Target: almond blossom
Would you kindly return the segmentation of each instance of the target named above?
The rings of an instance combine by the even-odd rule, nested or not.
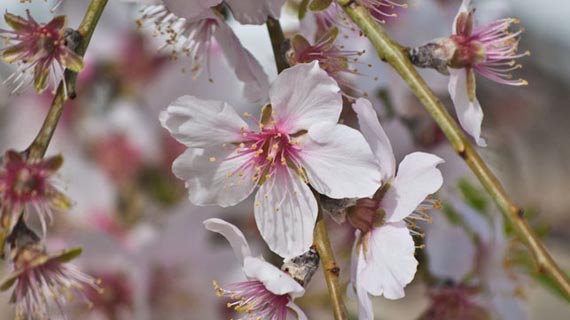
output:
[[[371,301],[369,295],[383,296],[389,299],[398,299],[404,297],[404,287],[413,280],[418,263],[414,256],[415,246],[411,233],[416,235],[414,220],[430,220],[425,211],[438,204],[430,200],[424,201],[427,196],[437,191],[443,183],[441,172],[435,167],[444,161],[438,157],[428,153],[416,152],[408,155],[401,162],[397,172],[391,145],[370,102],[361,98],[352,106],[357,115],[361,130],[379,161],[383,185],[372,198],[360,199],[348,216],[349,221],[357,228],[352,261],[352,286],[355,288],[359,303],[359,319],[374,319]]]
[[[2,214],[3,228],[10,230],[15,225],[23,210],[35,210],[39,217],[44,233],[46,232],[46,219],[51,220],[54,212],[60,212],[69,209],[71,205],[71,201],[65,194],[61,192],[57,186],[57,180],[54,175],[61,167],[63,163],[63,159],[61,155],[52,157],[39,161],[29,160],[25,160],[22,154],[12,150],[10,150],[5,153],[0,170],[0,213]]]
[[[242,265],[242,269],[249,281],[229,284],[223,288],[214,280],[215,289],[220,297],[227,297],[231,299],[227,306],[240,313],[244,313],[245,317],[236,319],[254,319],[283,320],[290,319],[289,315],[296,314],[298,320],[306,320],[307,318],[303,311],[292,300],[303,295],[306,290],[287,273],[260,258],[253,257],[246,239],[241,231],[235,226],[220,219],[209,219],[204,222],[206,229],[220,234],[226,238],[232,247],[236,256]]]
[[[269,93],[271,104],[265,106],[259,121],[246,113],[245,117],[252,122],[253,127],[237,115],[232,106],[222,102],[208,101],[190,96],[181,97],[160,114],[160,122],[180,142],[189,147],[173,164],[173,172],[178,178],[185,180],[191,202],[198,205],[218,205],[225,207],[234,205],[245,199],[259,186],[255,199],[255,218],[262,237],[273,251],[285,258],[291,258],[307,251],[312,243],[314,226],[318,212],[316,200],[308,184],[318,192],[334,199],[371,196],[380,184],[380,172],[373,155],[363,136],[359,132],[344,125],[337,124],[342,107],[342,97],[335,81],[326,74],[315,61],[309,64],[299,64],[282,72],[273,84]]]
[[[32,233],[20,238],[28,242],[11,252],[11,256],[14,266],[13,272],[1,283],[0,290],[4,291],[14,286],[11,300],[16,306],[16,319],[49,319],[53,313],[50,309],[52,304],[56,306],[60,314],[65,318],[64,309],[65,304],[77,298],[90,305],[91,303],[87,295],[88,289],[94,289],[101,294],[100,281],[84,273],[75,266],[67,263],[82,253],[80,248],[65,250],[50,254],[47,253],[45,247],[38,242],[39,238]]]
[[[8,63],[18,63],[18,69],[5,82],[15,82],[13,93],[33,83],[35,90],[41,93],[50,85],[55,89],[64,75],[65,68],[78,72],[83,69],[83,62],[82,57],[75,53],[74,49],[78,45],[71,35],[78,35],[66,29],[67,20],[66,16],[57,16],[46,24],[40,24],[27,12],[27,18],[22,17],[7,13],[4,16],[6,22],[13,30],[0,30],[0,37],[4,39],[6,43],[11,45],[2,50],[2,58]]]
[[[165,43],[161,48],[171,48],[173,58],[178,58],[180,53],[189,57],[191,61],[190,70],[197,78],[205,68],[211,81],[214,81],[209,73],[210,63],[209,56],[214,44],[219,45],[224,52],[227,62],[234,70],[237,77],[245,83],[244,94],[249,101],[259,101],[265,98],[268,85],[267,77],[258,61],[241,43],[230,27],[224,22],[224,18],[220,12],[214,8],[220,1],[194,0],[190,1],[170,0],[154,0],[150,1],[139,0],[135,2],[148,5],[142,10],[142,17],[138,23],[142,25],[150,23],[155,26],[155,35],[162,35],[166,37]],[[259,21],[262,16],[264,23],[268,16],[274,13],[273,5],[261,6],[250,1],[243,1],[236,7],[247,11],[238,11],[245,21]],[[253,10],[253,13],[247,10]]]

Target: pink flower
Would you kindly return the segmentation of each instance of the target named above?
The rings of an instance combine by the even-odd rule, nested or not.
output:
[[[299,64],[282,72],[273,84],[270,91],[271,104],[265,107],[259,120],[245,114],[257,128],[253,128],[238,116],[232,107],[224,102],[206,101],[190,96],[181,97],[160,114],[161,124],[180,142],[189,148],[173,163],[173,171],[178,178],[185,180],[192,203],[199,205],[233,206],[246,198],[259,186],[255,199],[255,218],[262,236],[272,250],[287,259],[306,252],[312,243],[313,229],[317,213],[317,204],[308,183],[318,192],[334,199],[371,196],[380,184],[380,173],[369,146],[359,132],[344,125],[337,124],[342,107],[342,98],[337,85],[318,65],[316,61],[310,64]]]
[[[338,35],[339,31],[335,26],[323,34],[313,46],[302,36],[298,34],[293,37],[292,42],[292,50],[288,56],[291,65],[298,63],[308,63],[314,61],[318,61],[321,68],[326,71],[329,76],[336,80],[340,86],[352,91],[359,91],[356,87],[352,85],[347,77],[360,74],[356,68],[351,68],[351,63],[358,63],[358,58],[364,53],[360,51],[353,51],[345,50],[344,46],[340,46],[335,45],[335,41]]]
[[[293,299],[302,296],[306,290],[288,274],[260,258],[252,257],[249,246],[242,232],[235,226],[219,219],[209,219],[203,222],[207,230],[219,233],[228,240],[241,264],[248,281],[229,284],[222,289],[215,280],[214,285],[218,296],[229,298],[228,308],[232,308],[239,313],[244,313],[245,317],[238,319],[288,320],[294,312],[299,320],[306,320],[307,318],[301,309],[293,303]]]
[[[65,250],[52,254],[47,254],[44,248],[35,242],[13,251],[14,271],[2,283],[0,289],[3,291],[7,290],[15,284],[12,295],[11,302],[16,305],[16,319],[50,319],[50,304],[55,304],[60,314],[64,317],[64,305],[74,299],[79,298],[90,305],[86,292],[87,288],[91,288],[101,292],[99,281],[82,272],[76,266],[66,263],[81,254],[81,248]]]
[[[190,70],[197,78],[205,68],[211,80],[209,55],[215,42],[221,47],[229,64],[234,70],[238,78],[245,83],[244,94],[248,100],[257,102],[266,98],[268,86],[267,76],[259,63],[249,51],[243,47],[240,41],[229,26],[225,23],[221,14],[209,7],[215,5],[210,1],[184,1],[166,0],[162,2],[154,1],[157,5],[151,5],[144,8],[142,17],[139,24],[151,23],[156,27],[156,34],[164,35],[167,39],[163,47],[172,49],[172,57],[177,59],[180,53],[189,57],[191,62]]]
[[[35,21],[27,10],[27,19],[8,13],[4,15],[6,22],[14,31],[0,29],[0,37],[4,38],[8,44],[13,44],[2,50],[2,57],[8,63],[19,63],[17,71],[5,81],[16,83],[15,92],[28,85],[33,81],[35,89],[41,94],[50,84],[55,89],[63,77],[65,68],[78,72],[83,69],[83,59],[73,51],[77,43],[71,43],[66,26],[67,20],[65,16],[57,16],[46,24],[41,24]]]
[[[361,98],[352,106],[357,114],[361,130],[379,161],[381,168],[383,186],[372,199],[360,199],[348,218],[358,229],[353,253],[352,270],[352,283],[356,290],[359,302],[359,319],[374,319],[372,307],[369,294],[376,296],[382,295],[389,299],[398,299],[404,297],[404,287],[412,281],[418,264],[414,256],[415,246],[411,233],[418,234],[412,229],[416,226],[413,220],[430,220],[424,211],[438,204],[431,201],[424,202],[427,196],[437,191],[443,183],[441,172],[435,167],[444,161],[431,154],[416,152],[405,157],[400,164],[396,175],[395,160],[390,143],[378,120],[377,116],[370,102]]]
[[[452,57],[448,64],[451,76],[448,88],[462,127],[474,138],[479,146],[486,146],[486,142],[481,136],[481,125],[483,118],[483,112],[476,97],[475,71],[487,78],[499,83],[516,86],[526,85],[528,81],[521,79],[513,80],[510,72],[521,67],[514,60],[529,55],[529,51],[517,55],[519,39],[522,29],[514,33],[509,32],[509,27],[514,23],[518,23],[517,19],[510,18],[498,20],[487,25],[474,28],[474,10],[469,10],[471,0],[464,0],[455,19],[453,26],[453,35],[450,39],[452,43]]]
[[[0,207],[4,221],[9,221],[9,225],[3,225],[4,228],[12,228],[17,221],[22,210],[27,209],[35,209],[39,216],[45,234],[46,227],[45,218],[51,219],[53,212],[60,212],[69,209],[71,202],[56,186],[56,181],[53,176],[63,164],[63,158],[60,156],[56,156],[39,161],[26,161],[20,153],[13,151],[7,151],[3,160],[3,165],[0,169]],[[8,219],[5,218],[5,213],[9,215]]]

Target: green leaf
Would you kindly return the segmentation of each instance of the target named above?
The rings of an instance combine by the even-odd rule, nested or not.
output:
[[[472,184],[469,180],[465,179],[461,179],[458,183],[458,188],[462,194],[467,204],[474,209],[480,213],[486,214],[489,206],[489,201],[484,190]]]

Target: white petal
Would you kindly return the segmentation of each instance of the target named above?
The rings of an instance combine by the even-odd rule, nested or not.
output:
[[[270,100],[275,113],[274,117],[278,124],[283,128],[287,128],[290,133],[295,133],[301,130],[308,130],[312,124],[323,122],[338,122],[339,117],[342,109],[342,98],[338,84],[319,67],[318,62],[314,61],[312,63],[306,64],[299,64],[287,69],[281,73],[272,85],[270,92]]]
[[[453,101],[459,122],[464,130],[475,139],[477,144],[482,147],[486,147],[486,142],[481,136],[481,126],[483,119],[483,111],[476,96],[473,101],[469,101],[467,90],[467,77],[466,70],[462,69],[450,69],[450,79],[448,87],[450,96]]]
[[[360,198],[372,196],[380,186],[381,178],[378,164],[369,146],[360,132],[344,125],[339,125],[332,123],[321,123],[313,126],[309,129],[306,139],[302,147],[301,159],[303,167],[306,171],[311,185],[320,193],[334,199],[347,198]]]
[[[376,113],[372,105],[368,99],[360,98],[353,104],[353,108],[357,115],[360,128],[360,130],[374,153],[380,164],[382,176],[382,181],[385,182],[394,177],[395,173],[396,165],[395,159],[391,144],[386,134],[379,121]]]
[[[429,195],[436,192],[441,186],[443,182],[442,174],[436,166],[444,162],[444,160],[432,154],[420,152],[416,152],[406,156],[400,163],[396,177],[383,198],[380,205],[387,213],[386,221],[390,222],[394,222],[402,220],[412,213],[426,198]]]
[[[476,250],[471,238],[462,227],[450,224],[444,215],[440,214],[433,221],[433,223],[428,226],[425,243],[428,256],[429,269],[431,273],[438,277],[446,279],[452,279],[458,283],[473,269]]]
[[[287,307],[296,313],[296,317],[293,319],[302,320],[308,320],[307,316],[305,314],[302,310],[301,308],[291,301],[287,305]]]
[[[163,3],[171,13],[177,16],[177,17],[187,19],[187,20],[198,19],[204,15],[210,8],[215,6],[222,2],[222,0],[162,0]]]
[[[160,113],[160,121],[163,127],[167,129],[175,139],[189,147],[194,147],[201,148],[213,146],[220,146],[224,143],[241,141],[242,137],[242,133],[241,129],[248,129],[247,123],[237,114],[233,107],[224,102],[208,100],[204,100],[191,96],[182,96],[175,101],[165,110]]]
[[[288,294],[295,298],[303,295],[305,291],[303,287],[288,274],[271,264],[258,258],[250,257],[246,257],[245,260],[243,269],[246,276],[250,279],[254,279],[262,282],[269,291],[277,295],[281,295]]]
[[[227,158],[237,155],[234,151],[220,148],[198,149],[188,149],[173,162],[173,173],[180,179],[186,181],[186,186],[189,190],[189,198],[191,202],[197,205],[218,205],[224,207],[232,206],[240,202],[248,196],[255,189],[255,184],[252,179],[244,177],[251,177],[254,173],[244,172],[243,178],[239,176],[238,171],[244,160],[239,158],[227,160]]]
[[[235,19],[242,24],[264,24],[266,21],[268,16],[278,19],[280,15],[281,8],[286,0],[226,0],[230,8]]]
[[[246,99],[252,102],[263,102],[267,99],[269,88],[269,81],[261,65],[256,59],[248,50],[244,48],[240,41],[230,27],[224,23],[220,23],[215,33],[216,40],[222,48],[229,65],[233,68],[238,79],[244,82],[244,95]]]
[[[454,19],[452,27],[452,32],[453,34],[457,34],[456,25],[458,17],[463,13],[465,13],[469,12],[469,8],[471,3],[471,0],[463,0],[461,5],[455,18]]]
[[[313,241],[313,231],[318,211],[316,200],[309,188],[299,176],[287,169],[277,171],[275,175],[264,183],[256,195],[254,213],[258,228],[263,238],[271,250],[287,260],[308,251]]]
[[[362,271],[367,267],[367,263],[360,249],[356,256],[356,260],[355,264],[356,270],[355,269],[356,275],[355,285],[358,302],[358,320],[374,320],[374,313],[371,299],[369,295],[362,282],[367,281],[366,274]]]
[[[404,287],[413,280],[417,267],[418,263],[414,256],[415,246],[412,238],[404,222],[391,223],[372,230],[368,241],[368,250],[365,257],[367,264],[358,274],[357,285],[361,285],[371,294],[377,296],[383,295],[388,299],[398,299],[405,296]]]
[[[217,218],[213,218],[204,221],[203,223],[206,229],[213,232],[219,233],[227,239],[240,263],[243,267],[246,256],[247,257],[251,257],[251,252],[249,246],[245,237],[241,231],[236,226],[225,221]]]

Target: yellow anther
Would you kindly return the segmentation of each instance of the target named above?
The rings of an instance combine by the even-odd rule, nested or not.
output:
[[[210,157],[209,160],[211,162],[215,162],[216,160],[216,158],[214,157]]]

